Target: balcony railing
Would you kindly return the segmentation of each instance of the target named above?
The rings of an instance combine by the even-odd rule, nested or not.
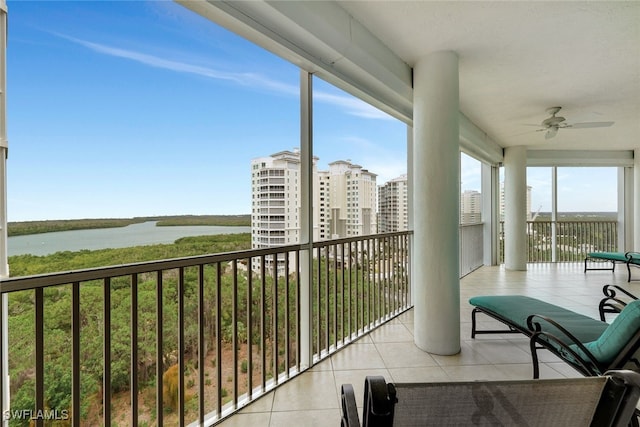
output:
[[[73,425],[211,425],[309,367],[309,361],[318,361],[409,308],[409,231],[313,243],[312,247],[297,245],[107,267],[9,279],[2,281],[0,292],[9,299],[8,349],[4,347],[4,337],[0,336],[0,350],[9,354],[9,372],[0,372],[2,386],[11,377],[11,408],[0,402],[0,411],[12,418],[11,425],[28,425],[25,414],[36,415],[35,425],[44,425],[48,416],[68,418]]]
[[[528,262],[570,262],[583,261],[588,252],[597,251],[604,251],[613,252],[618,251],[618,223],[614,221],[527,221],[528,249]],[[501,221],[500,236],[500,261],[504,262],[504,223]]]
[[[483,264],[484,249],[483,244],[483,236],[484,224],[479,223],[475,224],[461,224],[459,230],[459,262],[460,276],[462,277],[481,267]]]

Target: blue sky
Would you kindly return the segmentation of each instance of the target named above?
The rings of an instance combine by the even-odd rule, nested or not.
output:
[[[186,214],[238,214],[250,212],[250,160],[299,146],[299,69],[178,5],[169,1],[63,2],[8,1],[9,29],[7,60],[7,115],[10,150],[8,165],[8,221]],[[379,184],[406,171],[406,125],[316,78],[314,151],[323,169],[331,161],[348,159],[378,174]]]
[[[7,130],[10,147],[8,165],[8,221],[194,214],[245,214],[250,212],[250,160],[299,146],[299,69],[171,1],[8,1],[9,25],[7,60]],[[379,185],[406,172],[406,125],[322,81],[314,79],[314,154],[319,157],[321,170],[334,160],[350,160],[377,174]],[[575,210],[615,210],[615,200],[610,207],[568,191],[567,202]],[[462,188],[479,190],[479,163],[463,159]],[[545,199],[543,181],[534,186],[535,199]],[[596,180],[601,192],[612,193],[605,180]]]

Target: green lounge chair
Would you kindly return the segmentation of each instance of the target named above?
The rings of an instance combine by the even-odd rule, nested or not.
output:
[[[586,255],[584,262],[584,272],[595,270],[608,270],[615,271],[615,267],[616,263],[621,263],[626,265],[628,273],[628,282],[631,282],[631,266],[640,267],[640,252],[591,252]],[[612,264],[610,268],[594,267],[588,267],[588,261],[608,261]]]
[[[640,368],[640,363],[634,356],[640,345],[640,300],[634,300],[625,305],[611,324],[572,311],[534,298],[520,295],[500,296],[479,296],[471,298],[469,302],[474,306],[472,313],[472,339],[476,334],[520,332],[529,337],[533,368],[533,378],[539,378],[539,365],[537,351],[542,348],[548,350],[586,376],[602,375],[606,370],[623,369],[631,363],[636,369]],[[484,313],[507,325],[507,330],[478,330],[476,319],[477,313]]]

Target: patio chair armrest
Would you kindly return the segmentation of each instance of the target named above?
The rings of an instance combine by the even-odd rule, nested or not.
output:
[[[367,376],[365,379],[363,418],[363,427],[371,426],[380,427],[392,427],[393,423],[394,407],[397,402],[395,386],[391,383],[387,384],[383,376]]]
[[[613,377],[622,380],[626,384],[639,388],[640,388],[640,373],[635,371],[626,369],[627,370],[610,370],[605,372],[604,375]]]
[[[595,369],[599,371],[600,363],[586,347],[572,334],[562,326],[551,318],[542,315],[532,314],[527,319],[527,324],[529,328],[533,333],[530,340],[541,344],[546,348],[550,345],[554,347],[559,355],[569,354],[574,362],[584,367],[587,371],[591,372]],[[541,319],[558,329],[566,340],[570,341],[570,344],[565,343],[561,338],[547,331],[542,330],[542,324],[535,319]],[[583,354],[583,356],[570,347],[574,344]],[[588,359],[586,362],[585,357]]]
[[[640,252],[629,251],[625,253],[625,258],[627,258],[627,263],[637,264],[640,265]]]
[[[343,384],[341,387],[341,400],[342,410],[341,427],[361,427],[358,416],[354,390],[352,384]]]
[[[605,317],[606,313],[620,313],[624,307],[628,304],[628,302],[618,297],[617,291],[632,300],[638,299],[637,297],[619,286],[607,284],[603,288],[603,293],[605,296],[599,303],[600,321],[606,321]]]
[[[620,287],[621,286],[608,284],[603,286],[603,293],[606,297],[611,298],[616,298],[617,296],[616,291],[618,291],[622,293],[628,297],[634,300],[638,300],[638,297],[622,288]],[[638,257],[640,257],[640,254],[638,254]]]

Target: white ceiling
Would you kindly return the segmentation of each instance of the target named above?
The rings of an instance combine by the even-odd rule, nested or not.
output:
[[[502,147],[525,145],[530,149],[603,150],[621,150],[640,149],[640,1],[617,2],[613,1],[596,2],[464,1],[337,1],[343,8],[409,65],[432,52],[443,50],[453,50],[459,55],[460,110]],[[570,123],[615,121],[612,127],[579,129],[561,129],[555,138],[548,140],[534,127],[548,117],[546,109],[555,106],[563,107],[560,113]]]

